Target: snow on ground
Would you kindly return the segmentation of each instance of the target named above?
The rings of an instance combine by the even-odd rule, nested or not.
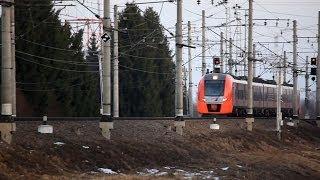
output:
[[[54,145],[58,145],[61,146],[66,144],[62,142],[61,142],[55,142]]]
[[[98,168],[98,172],[99,171],[106,174],[118,174],[118,173],[111,170],[112,169],[104,168]]]

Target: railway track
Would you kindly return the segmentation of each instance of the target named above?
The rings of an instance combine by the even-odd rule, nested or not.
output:
[[[113,121],[144,121],[148,120],[153,121],[174,121],[176,117],[115,117],[114,116]],[[49,121],[100,121],[101,117],[47,117],[48,122]],[[195,117],[197,118],[186,117],[182,118],[187,121],[193,121],[208,120],[212,120],[215,118],[218,120],[243,120],[246,118],[244,117],[221,117],[217,116],[219,117]],[[18,122],[21,121],[43,121],[43,117],[17,117],[13,119]],[[254,119],[265,120],[274,120],[277,118],[273,117],[257,117]],[[299,120],[308,121],[318,121],[315,119],[301,119]]]

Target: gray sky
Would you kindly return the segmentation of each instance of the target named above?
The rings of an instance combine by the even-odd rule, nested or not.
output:
[[[317,33],[318,13],[320,10],[320,0],[312,0],[255,0],[254,3],[254,19],[290,19],[281,21],[266,21],[267,25],[265,26],[263,21],[255,21],[254,32],[253,38],[255,42],[271,42],[275,41],[282,42],[292,41],[292,21],[297,19],[298,25],[298,37],[316,37]],[[188,21],[192,22],[193,30],[192,35],[197,47],[192,53],[195,58],[192,62],[193,64],[193,78],[196,85],[201,77],[201,56],[195,56],[202,52],[199,42],[201,44],[201,11],[206,10],[206,26],[217,26],[226,22],[226,9],[230,9],[229,12],[230,15],[229,22],[235,19],[233,6],[237,4],[241,6],[241,9],[248,9],[248,0],[230,0],[227,5],[216,6],[219,1],[213,0],[214,5],[211,4],[211,0],[201,0],[201,4],[198,6],[196,0],[183,0],[183,20],[185,25]],[[270,50],[282,56],[284,50],[288,52],[288,62],[292,61],[292,43],[279,43],[277,47],[275,44],[264,44],[265,48],[257,43],[257,51],[264,55],[257,58],[262,58],[271,59],[265,64],[257,64],[257,75],[261,75],[264,79],[271,79],[273,70],[266,70],[266,68],[271,68],[270,63],[274,63],[274,59]],[[174,33],[175,31],[174,27],[176,22],[176,3],[165,2],[167,3],[147,4],[138,6],[143,10],[147,7],[152,6],[160,15],[161,23]],[[316,57],[317,43],[315,38],[308,39],[299,39],[298,50],[299,54],[298,59],[298,66],[304,69],[305,58],[308,54],[309,57]],[[208,68],[212,68],[212,60],[211,56],[219,55],[220,45],[211,45],[221,38],[209,30],[206,30],[208,44],[206,54],[206,59]],[[78,6],[66,8],[62,13],[68,16],[61,16],[62,19],[87,18],[96,18],[90,12],[78,4],[74,3]],[[236,39],[235,44],[243,49],[245,44],[244,37],[244,27],[237,29],[238,34],[234,34],[236,30],[235,27],[229,29],[228,35]],[[84,0],[85,4],[91,8],[96,13],[98,13],[98,1],[103,5],[103,0],[88,0]],[[126,2],[133,2],[126,0],[121,0],[117,1],[111,1],[111,13],[114,3],[120,6],[119,10],[121,11]],[[239,24],[244,24],[244,10],[238,10],[241,21],[238,21]],[[299,76],[299,89],[304,88],[304,75]],[[221,31],[225,32],[225,28],[210,28],[219,35]],[[174,53],[174,39],[170,39],[170,46]],[[156,0],[136,0],[137,3],[154,1]],[[187,61],[187,49],[184,49],[184,61]],[[239,74],[243,74],[242,67],[237,67]],[[238,57],[234,54],[234,58],[239,62],[242,57]],[[311,81],[312,89],[315,90],[314,82]],[[290,80],[292,76],[289,72],[287,79]],[[184,27],[184,34],[187,33],[186,25]],[[231,24],[236,25],[237,21]],[[289,21],[289,27],[287,26]],[[169,33],[165,33],[169,36]]]

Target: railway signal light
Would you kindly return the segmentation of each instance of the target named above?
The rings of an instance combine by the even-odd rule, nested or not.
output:
[[[317,68],[311,68],[311,73],[309,74],[313,75],[317,75]]]
[[[317,65],[317,58],[311,58],[311,65]]]
[[[213,58],[214,64],[215,65],[219,65],[220,63],[220,58],[216,57]]]

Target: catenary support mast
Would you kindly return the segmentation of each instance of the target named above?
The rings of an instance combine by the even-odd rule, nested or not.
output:
[[[298,99],[297,84],[298,77],[297,62],[297,22],[295,19],[293,22],[293,99],[292,103],[293,111],[293,118],[296,119],[298,118],[298,111],[297,103]]]
[[[183,127],[185,126],[185,122],[183,119],[183,92],[182,71],[182,50],[183,46],[182,41],[183,36],[182,35],[182,4],[183,0],[177,0],[177,14],[176,35],[176,75],[175,96],[175,103],[176,107],[175,108],[175,112],[176,120],[174,125],[177,133],[181,135],[183,134]]]
[[[188,21],[188,53],[188,62],[189,78],[189,86],[188,93],[189,101],[188,99],[189,107],[189,113],[190,117],[193,117],[193,86],[192,67],[192,60],[191,47],[192,43],[191,30],[191,23],[192,22]]]
[[[249,0],[249,16],[248,35],[248,71],[247,90],[248,95],[247,100],[247,116],[246,120],[247,126],[247,130],[252,131],[252,125],[254,121],[253,110],[253,86],[252,88],[253,80],[253,59],[252,55],[253,49],[253,0]]]
[[[119,117],[119,69],[118,44],[118,8],[116,4],[114,7],[114,42],[113,52],[114,50],[114,59],[113,64],[114,65],[113,72],[114,70],[113,76],[114,80],[113,78],[113,115],[115,117]]]
[[[203,77],[206,73],[206,56],[205,58],[206,52],[205,54],[206,50],[206,35],[205,26],[206,28],[205,21],[205,10],[202,10],[202,75]]]

